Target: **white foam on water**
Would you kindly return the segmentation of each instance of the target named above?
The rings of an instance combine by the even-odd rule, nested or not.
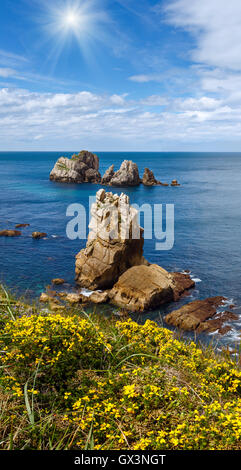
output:
[[[198,278],[196,278],[192,276],[191,275],[191,279],[196,283],[198,283],[202,282],[202,280]]]
[[[233,305],[234,303],[234,299],[232,298],[230,299],[225,299],[222,303],[222,304],[224,307],[228,307],[229,305]]]
[[[51,235],[52,238],[58,238],[58,236],[56,235]]]
[[[213,332],[209,332],[208,335],[211,336],[219,334],[218,333],[218,329]]]
[[[86,289],[87,288],[82,288],[80,291],[80,293],[87,297],[89,297],[95,292],[101,293],[103,291],[99,290],[95,291]]]
[[[240,332],[236,330],[233,329],[226,333],[226,338],[231,338],[229,339],[236,342],[240,342],[241,338]]]

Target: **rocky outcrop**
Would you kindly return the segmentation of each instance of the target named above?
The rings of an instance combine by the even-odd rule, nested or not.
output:
[[[76,281],[81,287],[85,287],[92,290],[111,288],[123,272],[133,266],[140,265],[146,262],[143,257],[143,229],[140,228],[137,219],[138,212],[134,208],[130,206],[129,197],[122,193],[119,197],[117,194],[107,193],[102,189],[96,193],[96,203],[92,205],[91,213],[92,217],[90,224],[90,231],[87,243],[86,248],[80,251],[76,258]]]
[[[107,185],[120,187],[137,186],[141,183],[141,181],[137,164],[132,161],[124,160],[121,165],[120,169],[116,172],[114,172],[114,165],[109,167],[102,179],[102,184]]]
[[[102,189],[96,193],[96,202],[92,207],[91,214],[90,231],[86,247],[76,256],[76,281],[80,286],[93,290],[102,289],[100,290],[111,289],[107,292],[95,293],[90,296],[88,300],[99,303],[106,302],[109,298],[114,304],[131,311],[142,311],[155,308],[164,303],[178,300],[181,294],[195,285],[189,275],[178,273],[169,273],[158,265],[151,265],[143,258],[143,230],[138,223],[138,212],[130,206],[129,197],[123,193],[119,196],[115,194],[109,193]]]
[[[47,234],[43,232],[40,232],[36,231],[32,233],[32,238],[35,239],[39,239],[47,237]]]
[[[177,300],[184,291],[194,286],[195,284],[188,275],[177,273],[169,273],[158,265],[153,264],[148,266],[145,265],[133,267],[128,270],[122,275],[114,286],[109,295],[111,302],[120,307],[130,311],[141,312],[145,310],[155,309],[162,304]]]
[[[21,236],[21,231],[13,230],[2,230],[4,231],[0,231],[0,236],[10,237],[14,237]]]
[[[89,301],[96,304],[99,304],[108,302],[109,298],[109,291],[105,291],[101,292],[102,291],[95,291],[97,292],[93,292],[88,298]]]
[[[114,168],[114,164],[110,166],[106,171],[103,177],[102,176],[101,184],[104,185],[109,185],[111,181],[112,177],[113,178],[115,174]]]
[[[61,278],[56,278],[51,280],[52,284],[57,285],[61,285],[65,283],[65,280]]]
[[[171,185],[172,186],[176,186],[174,187],[180,186],[180,185],[177,180],[172,180]]]
[[[223,312],[217,313],[217,308],[223,305],[225,298],[220,296],[211,298],[208,298],[204,300],[197,300],[189,303],[165,316],[165,320],[167,324],[180,328],[186,331],[209,332],[217,331],[223,335],[232,328],[224,324],[228,321],[239,318],[231,312]]]
[[[145,168],[145,169],[142,180],[143,185],[148,186],[162,185],[161,184],[161,182],[155,179],[154,174],[149,168]]]
[[[141,180],[140,180],[138,167],[135,162],[124,160],[121,165],[120,169],[116,172],[111,180],[110,184],[113,186],[137,186],[140,184]]]
[[[50,180],[67,183],[100,183],[101,179],[101,176],[99,172],[99,161],[98,156],[90,152],[82,150],[78,155],[74,154],[71,159],[64,157],[59,158],[50,174]]]
[[[173,284],[173,298],[174,302],[179,300],[181,295],[186,291],[187,291],[195,286],[195,283],[193,279],[191,279],[190,275],[186,273],[175,272],[171,272],[170,274],[172,278]]]
[[[25,228],[30,226],[30,224],[17,224],[15,227],[16,229],[21,228]]]
[[[118,171],[115,172],[113,164],[108,168],[102,178],[99,169],[99,160],[98,156],[88,151],[84,150],[78,154],[74,154],[71,158],[63,157],[59,158],[56,163],[50,174],[50,180],[58,182],[69,183],[100,183],[104,185],[120,187],[126,187],[137,186],[142,183],[146,186],[153,186],[158,185],[165,186],[169,186],[168,183],[162,183],[155,178],[153,173],[150,169],[146,168],[142,179],[140,178],[137,164],[130,160],[124,160],[121,165]],[[177,180],[173,180],[170,186],[180,186]]]

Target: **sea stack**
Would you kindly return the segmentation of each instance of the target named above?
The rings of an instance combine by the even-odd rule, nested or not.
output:
[[[152,172],[149,168],[145,168],[145,169],[142,180],[143,185],[147,186],[151,186],[160,185],[163,184],[155,178],[153,171]]]
[[[88,151],[84,150],[78,154],[74,154],[70,159],[66,157],[61,157],[59,158],[50,174],[50,180],[58,182],[69,183],[100,183],[101,179],[101,176],[99,172],[99,160],[98,156]]]
[[[113,304],[131,311],[142,311],[155,308],[164,303],[178,300],[181,294],[195,285],[194,281],[187,274],[175,273],[170,273],[157,265],[151,264],[143,257],[144,233],[138,222],[138,211],[130,205],[129,197],[123,193],[119,195],[100,189],[96,195],[96,202],[92,206],[91,214],[90,231],[86,247],[76,257],[76,281],[78,285],[92,290],[107,289],[108,297]],[[103,299],[108,298],[104,294]]]
[[[91,212],[92,218],[89,226],[90,230],[86,248],[80,251],[76,258],[76,281],[80,286],[95,290],[111,288],[118,279],[120,275],[132,266],[143,264],[145,262],[143,256],[143,229],[139,227],[137,220],[137,213],[136,209],[132,208],[129,203],[129,197],[123,193],[119,196],[110,192],[106,193],[103,188],[96,193],[96,202],[92,206]],[[134,231],[137,235],[137,239],[131,237]],[[122,217],[123,224],[119,223]]]
[[[111,186],[122,187],[136,186],[140,185],[141,181],[137,164],[132,161],[124,160],[121,165],[118,171],[114,172],[114,165],[109,167],[102,179],[102,184]]]

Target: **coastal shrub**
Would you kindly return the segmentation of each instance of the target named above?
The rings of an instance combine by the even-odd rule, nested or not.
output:
[[[5,317],[9,312],[2,302],[1,313],[4,320],[0,338],[1,361],[0,370],[0,400],[2,407],[0,430],[0,449],[155,449],[192,449],[241,449],[241,373],[238,361],[228,353],[217,354],[210,348],[202,348],[195,343],[177,339],[174,333],[148,320],[142,326],[129,319],[117,321],[113,318],[105,318],[101,315],[88,315],[75,309],[57,315],[50,311],[30,314],[15,314],[15,319]]]
[[[105,355],[109,354],[111,345],[108,345],[106,335],[96,326],[91,322],[84,318],[79,318],[79,316],[71,316],[67,317],[59,314],[49,314],[48,316],[42,315],[23,316],[14,321],[12,320],[5,325],[3,338],[0,342],[3,354],[2,361],[3,365],[8,364],[13,368],[16,378],[26,381],[35,370],[37,366],[41,371],[41,386],[51,385],[55,386],[57,390],[61,390],[68,380],[78,369],[93,368],[101,368]]]

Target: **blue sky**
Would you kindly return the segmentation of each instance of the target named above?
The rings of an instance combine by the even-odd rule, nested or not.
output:
[[[7,0],[1,0],[0,7],[0,150],[79,150],[86,147],[91,150],[224,151],[241,151],[241,0],[130,0]]]

